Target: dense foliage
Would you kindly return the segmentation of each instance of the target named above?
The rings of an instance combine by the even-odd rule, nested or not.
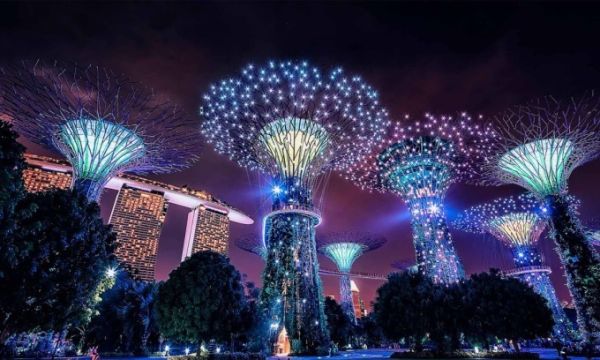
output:
[[[354,333],[354,325],[341,306],[331,297],[327,297],[324,302],[325,306],[325,313],[327,320],[331,341],[339,348],[344,347],[351,343],[352,337]]]
[[[12,334],[30,331],[59,331],[80,326],[88,322],[98,299],[98,290],[103,287],[105,270],[111,264],[115,238],[110,228],[102,223],[98,204],[88,203],[85,198],[70,191],[55,190],[43,193],[26,194],[22,183],[23,157],[23,147],[16,142],[17,135],[4,122],[0,123],[0,290],[0,345]]]
[[[556,242],[558,252],[566,271],[568,282],[568,286],[572,294],[577,311],[577,323],[587,345],[600,342],[600,257],[587,240],[584,230],[564,197],[560,196],[548,196],[547,203],[551,213],[552,236]]]
[[[292,352],[296,354],[324,354],[328,352],[330,343],[327,322],[324,311],[324,307],[321,282],[318,272],[318,263],[315,242],[314,218],[300,214],[277,214],[269,218],[266,227],[266,239],[273,239],[267,243],[268,248],[265,268],[262,275],[261,309],[262,315],[269,323],[278,325],[278,331],[266,331],[272,338],[266,343],[269,347],[274,343],[275,338],[284,326],[290,339]]]
[[[0,231],[4,231],[3,236],[8,236],[14,230],[14,226],[9,226],[8,222],[18,201],[24,195],[24,191],[22,179],[22,171],[25,165],[23,157],[24,147],[16,141],[18,135],[12,129],[11,125],[3,121],[0,121]]]
[[[518,347],[518,341],[524,339],[532,339],[550,336],[554,322],[551,311],[548,307],[545,299],[536,293],[527,285],[515,278],[502,278],[497,272],[493,272],[472,275],[470,280],[465,283],[465,300],[466,306],[462,315],[468,318],[466,325],[465,333],[472,339],[480,341],[487,349],[494,338],[508,339],[512,340],[514,345]]]
[[[113,287],[102,294],[102,300],[98,307],[98,315],[94,317],[85,332],[85,348],[97,345],[100,352],[132,353],[137,355],[145,354],[158,347],[159,334],[154,314],[154,308],[158,285],[154,283],[131,279],[127,273],[121,270]]]
[[[553,325],[552,313],[541,296],[536,293],[527,285],[516,279],[501,277],[496,271],[474,275],[469,280],[451,285],[434,284],[429,278],[417,273],[393,274],[388,278],[388,282],[378,289],[378,293],[374,308],[377,322],[388,339],[395,341],[405,340],[417,351],[422,351],[424,342],[430,342],[436,352],[453,351],[461,347],[461,333],[469,340],[482,343],[487,349],[495,338],[514,340],[515,346],[519,340],[532,339],[549,336]]]
[[[227,258],[217,253],[209,251],[203,251],[194,254],[171,273],[169,279],[159,287],[156,307],[158,324],[161,334],[166,338],[181,342],[194,343],[199,346],[203,341],[207,342],[214,339],[219,342],[228,342],[232,340],[232,336],[246,331],[243,320],[247,305],[243,287],[239,272],[232,266]]]
[[[418,351],[422,351],[422,342],[426,334],[432,327],[430,323],[433,306],[434,285],[431,279],[419,273],[407,273],[399,274],[395,273],[389,276],[387,283],[380,287],[377,292],[377,297],[374,306],[377,321],[387,338],[394,341],[404,339]]]
[[[41,193],[27,194],[17,207],[15,218],[19,231],[2,241],[0,252],[9,255],[12,261],[2,263],[2,280],[0,296],[0,310],[3,334],[7,335],[18,332],[37,330],[50,330],[58,331],[90,321],[91,313],[89,309],[95,305],[96,290],[101,285],[106,270],[111,263],[115,237],[109,227],[103,224],[99,214],[99,206],[95,203],[89,203],[85,197],[71,191],[55,190]]]

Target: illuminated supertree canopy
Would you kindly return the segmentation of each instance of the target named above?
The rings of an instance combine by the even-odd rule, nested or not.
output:
[[[310,201],[310,197],[303,200],[292,194],[295,187],[309,193],[317,175],[332,169],[342,169],[357,161],[382,140],[389,122],[387,112],[380,104],[376,92],[358,76],[347,77],[339,67],[328,74],[322,74],[318,68],[310,66],[307,62],[270,62],[264,66],[247,65],[238,77],[230,78],[212,86],[204,98],[204,103],[200,111],[205,120],[202,126],[202,131],[206,139],[220,153],[227,155],[242,166],[252,169],[258,169],[272,176],[280,184],[282,192],[289,192],[289,201]]]
[[[335,170],[343,170],[366,155],[384,136],[389,122],[387,112],[380,104],[377,93],[358,76],[348,76],[338,67],[325,74],[306,62],[274,61],[261,66],[247,65],[239,75],[215,83],[204,96],[200,112],[204,120],[201,130],[207,142],[213,145],[217,152],[226,155],[248,169],[257,170],[271,177],[272,183],[273,211],[264,218],[264,240],[268,250],[263,278],[262,302],[267,308],[272,324],[278,324],[280,331],[285,330],[292,341],[294,352],[313,352],[329,342],[323,308],[323,296],[319,277],[314,227],[320,222],[320,215],[314,210],[313,195],[319,175]]]
[[[415,121],[408,125],[408,115],[403,124],[396,123],[391,133],[379,148],[347,171],[347,177],[364,189],[395,193],[401,196],[409,207],[412,216],[413,236],[418,267],[427,275],[439,282],[455,282],[463,276],[463,270],[446,225],[444,202],[446,192],[453,183],[473,180],[474,170],[486,157],[490,143],[495,135],[490,126],[482,122],[481,117],[473,120],[467,113],[462,113],[457,116],[435,116],[427,113],[423,120]]]
[[[557,245],[557,250],[567,273],[568,285],[574,300],[578,315],[578,323],[585,342],[589,344],[600,341],[600,257],[590,244],[576,214],[569,205],[567,195],[567,182],[570,175],[577,167],[597,157],[600,152],[600,97],[593,92],[589,92],[580,97],[563,101],[550,97],[541,98],[524,105],[516,106],[498,115],[495,119],[498,138],[492,145],[490,154],[485,165],[481,167],[481,182],[485,184],[517,184],[527,189],[544,201],[550,215],[552,228],[550,233]]]
[[[572,341],[575,337],[573,326],[566,316],[559,302],[549,277],[550,269],[544,266],[542,257],[536,246],[541,235],[546,227],[547,215],[547,210],[533,194],[526,193],[516,196],[512,196],[496,199],[490,202],[472,207],[461,213],[452,223],[453,227],[466,231],[476,233],[489,233],[506,245],[510,247],[513,253],[513,258],[517,268],[508,272],[509,275],[513,276],[530,285],[538,293],[546,299],[549,306],[553,313],[555,324],[553,331],[555,337],[562,341]]]
[[[319,238],[318,244],[320,252],[334,262],[339,270],[342,274],[340,278],[340,303],[345,313],[352,321],[356,321],[355,313],[352,300],[351,285],[350,277],[349,273],[353,264],[364,253],[380,248],[386,241],[384,237],[366,233],[355,233],[349,232],[347,233],[333,233]]]
[[[84,67],[24,62],[18,66],[2,69],[0,77],[3,89],[1,109],[13,122],[16,129],[32,141],[60,152],[71,163],[74,173],[74,188],[82,192],[91,200],[98,200],[104,185],[111,177],[120,172],[150,173],[171,172],[184,168],[197,159],[202,144],[195,134],[194,127],[198,125],[189,118],[175,105],[165,101],[148,89],[106,69],[92,66]]]
[[[475,206],[464,211],[452,222],[453,227],[466,231],[476,233],[490,233],[510,247],[526,246],[535,245],[546,226],[545,219],[544,208],[540,206],[539,201],[529,193],[525,193],[518,196],[513,196],[496,199],[490,202]]]

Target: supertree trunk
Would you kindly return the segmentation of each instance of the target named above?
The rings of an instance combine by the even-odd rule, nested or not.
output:
[[[94,201],[99,202],[104,186],[104,182],[87,179],[75,179],[73,182],[73,190],[83,195],[90,201]]]
[[[291,340],[293,352],[315,353],[329,341],[322,294],[322,288],[318,272],[318,265],[315,240],[315,227],[318,219],[310,215],[292,212],[280,213],[275,212],[267,217],[265,229],[265,235],[268,254],[266,266],[263,275],[263,289],[261,296],[262,302],[267,309],[267,316],[273,323],[285,326],[288,335]]]
[[[531,286],[535,292],[542,296],[547,301],[549,309],[552,311],[553,317],[555,324],[553,328],[553,333],[554,337],[562,342],[570,342],[576,339],[577,337],[575,330],[571,322],[567,317],[556,295],[554,288],[551,283],[547,272],[535,272],[533,271],[528,273],[524,273],[517,276],[518,279]]]
[[[340,304],[343,310],[346,315],[352,322],[356,324],[356,317],[353,304],[350,278],[348,274],[345,273],[340,276]]]
[[[413,215],[411,223],[413,230],[413,238],[416,254],[417,263],[420,271],[431,278],[436,282],[441,283],[451,283],[459,281],[464,275],[464,271],[462,265],[454,247],[446,222],[445,216],[440,206],[437,210],[432,212],[429,208],[431,206],[422,206],[425,202],[420,201],[416,202],[411,202],[410,208]],[[434,203],[442,204],[441,200]]]
[[[600,259],[598,255],[590,246],[582,229],[578,219],[573,213],[567,201],[563,196],[554,195],[547,197],[546,202],[551,215],[552,234],[556,243],[560,257],[566,271],[569,289],[573,297],[577,313],[577,320],[583,340],[588,344],[597,344],[600,339]]]

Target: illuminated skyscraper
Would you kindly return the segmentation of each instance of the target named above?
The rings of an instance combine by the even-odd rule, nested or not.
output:
[[[352,303],[354,312],[356,319],[359,319],[367,315],[367,310],[366,310],[364,302],[360,296],[360,292],[354,280],[351,280],[351,285]]]
[[[147,281],[154,281],[154,270],[159,239],[167,208],[163,193],[154,191],[147,191],[123,185],[119,192],[112,211],[109,222],[113,225],[113,229],[117,236],[118,246],[115,253],[118,259],[132,274],[136,278]]]
[[[106,189],[119,191],[119,195],[113,206],[110,222],[116,224],[112,217],[119,213],[122,218],[120,228],[119,238],[135,236],[145,238],[141,229],[145,227],[153,242],[157,242],[160,236],[162,223],[165,214],[161,215],[160,225],[155,219],[160,216],[155,210],[162,207],[166,208],[170,203],[190,209],[186,231],[182,260],[194,253],[203,250],[212,250],[223,254],[227,254],[229,238],[229,227],[231,223],[246,224],[252,224],[253,220],[238,210],[215,198],[207,192],[186,187],[180,187],[132,175],[120,175],[110,179],[106,185]],[[25,154],[27,168],[23,175],[28,191],[42,191],[52,187],[64,189],[68,189],[72,181],[72,168],[67,161],[29,154]],[[149,200],[145,199],[146,203],[134,203],[130,193],[150,194],[152,201],[158,202],[149,211],[148,204]],[[122,256],[130,257],[135,255],[135,251],[124,247]],[[136,219],[142,222],[142,226],[135,221]],[[135,263],[131,258],[128,262]]]
[[[211,250],[224,255],[228,253],[229,228],[230,222],[226,213],[207,208],[203,205],[191,210],[188,216],[188,221],[186,231],[182,256],[182,261],[193,254],[199,251]]]
[[[25,158],[27,162],[27,166],[23,172],[23,178],[25,189],[29,192],[40,192],[52,189],[67,189],[71,186],[72,180],[72,173],[65,169],[57,167],[52,168],[51,164],[44,166],[39,163],[43,158],[32,155],[26,154]]]

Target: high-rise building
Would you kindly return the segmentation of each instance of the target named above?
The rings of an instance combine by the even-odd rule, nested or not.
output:
[[[52,164],[42,165],[37,161],[43,158],[27,154],[26,153],[25,158],[27,162],[27,166],[23,171],[23,180],[25,188],[28,192],[39,192],[54,189],[67,189],[71,186],[72,180],[72,173],[58,166],[53,167]],[[61,163],[58,160],[57,164]]]
[[[351,281],[351,285],[352,299],[355,316],[357,319],[362,318],[362,317],[367,315],[367,311],[364,303],[360,296],[360,292],[356,284],[352,279]]]
[[[186,231],[182,260],[194,253],[203,250],[211,250],[224,254],[228,252],[229,232],[230,223],[252,224],[253,220],[241,212],[204,191],[190,188],[186,186],[180,187],[128,174],[120,174],[108,181],[105,188],[119,192],[113,205],[109,221],[117,235],[117,241],[121,246],[115,253],[123,263],[124,267],[129,268],[136,277],[146,280],[154,280],[154,268],[159,239],[168,204],[173,204],[190,209]],[[67,161],[30,154],[25,154],[27,166],[23,174],[26,190],[33,192],[53,188],[68,189],[72,184],[72,168]]]
[[[113,230],[117,235],[117,247],[115,254],[124,267],[128,269],[135,278],[147,281],[154,281],[154,269],[158,247],[158,243],[165,217],[168,203],[165,202],[164,193],[155,191],[148,191],[134,188],[124,184],[118,194],[110,218],[109,223],[113,225]]]
[[[199,251],[210,250],[226,255],[228,250],[229,230],[229,226],[230,222],[227,214],[201,205],[201,206],[191,210],[188,216],[188,221],[186,231],[182,256],[182,261],[193,254]]]

